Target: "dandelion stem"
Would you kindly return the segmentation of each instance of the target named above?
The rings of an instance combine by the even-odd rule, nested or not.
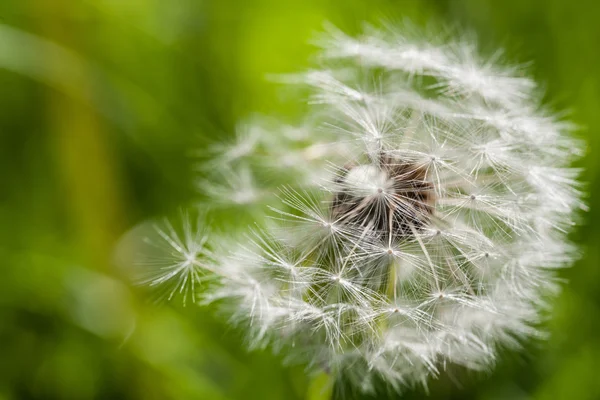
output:
[[[388,278],[387,285],[386,294],[390,300],[395,301],[396,299],[397,278],[396,273],[396,267],[395,262],[391,262],[389,268]]]
[[[329,400],[333,399],[334,379],[331,375],[324,371],[314,377],[310,383],[307,391],[306,400]]]

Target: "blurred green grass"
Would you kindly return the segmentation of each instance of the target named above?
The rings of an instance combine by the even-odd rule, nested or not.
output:
[[[237,121],[257,111],[292,118],[302,110],[296,103],[282,100],[279,88],[263,79],[266,74],[297,71],[308,66],[313,50],[308,42],[327,20],[353,33],[365,21],[409,19],[418,24],[445,24],[475,31],[484,50],[504,45],[508,58],[517,62],[534,61],[530,71],[545,86],[550,106],[567,111],[589,145],[588,155],[579,163],[589,184],[590,209],[573,238],[582,245],[583,258],[571,269],[560,272],[568,282],[547,325],[549,341],[528,343],[524,352],[503,354],[494,373],[461,378],[458,387],[449,377],[431,382],[431,399],[599,399],[600,327],[600,219],[597,211],[600,108],[600,4],[594,1],[531,0],[366,1],[352,0],[243,0],[143,0],[3,0],[0,4],[0,162],[3,188],[0,192],[0,251],[3,273],[0,277],[0,399],[304,399],[308,384],[301,368],[285,368],[268,352],[245,352],[241,335],[198,307],[153,306],[134,288],[130,288],[113,262],[114,244],[127,229],[146,218],[167,213],[199,196],[193,189],[190,152],[212,140],[230,135]],[[407,392],[403,398],[423,398],[423,391]]]

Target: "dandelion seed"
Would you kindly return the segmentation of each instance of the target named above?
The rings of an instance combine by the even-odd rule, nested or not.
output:
[[[138,249],[139,256],[136,263],[138,274],[137,280],[141,284],[156,288],[159,298],[166,298],[170,300],[176,295],[182,295],[184,304],[189,300],[196,302],[198,285],[211,277],[206,275],[212,270],[212,252],[207,243],[209,234],[200,223],[194,224],[190,221],[189,214],[183,213],[176,227],[167,219],[154,224],[149,232],[144,233],[142,247]]]

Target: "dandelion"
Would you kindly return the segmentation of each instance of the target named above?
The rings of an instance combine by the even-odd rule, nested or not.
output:
[[[193,287],[196,301],[220,304],[236,325],[243,326],[251,348],[269,346],[284,353],[289,362],[300,362],[369,393],[375,391],[379,381],[398,391],[438,375],[450,364],[478,370],[493,366],[499,347],[517,347],[526,338],[540,335],[537,326],[548,306],[547,297],[558,290],[554,270],[570,265],[578,254],[565,237],[573,223],[575,211],[583,208],[577,170],[568,167],[582,152],[582,145],[569,134],[573,127],[540,106],[536,86],[519,67],[502,66],[499,52],[486,60],[477,54],[475,45],[466,39],[446,43],[423,39],[426,35],[404,35],[396,29],[379,30],[368,26],[364,34],[354,39],[331,27],[317,43],[322,49],[319,60],[323,68],[280,78],[284,83],[309,87],[311,109],[301,125],[294,128],[270,120],[242,125],[238,139],[229,147],[222,145],[214,162],[225,178],[213,184],[203,180],[202,187],[221,203],[262,204],[266,217],[242,239],[220,235],[214,238],[187,228],[178,237],[171,228],[155,230],[155,240],[167,248],[168,257],[146,264],[154,274],[146,282],[152,285],[173,284],[181,292]],[[259,178],[267,170],[270,180]]]

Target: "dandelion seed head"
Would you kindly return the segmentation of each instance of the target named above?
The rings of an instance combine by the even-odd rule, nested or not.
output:
[[[585,210],[577,171],[568,165],[584,151],[580,142],[572,137],[573,128],[540,105],[535,82],[524,75],[522,66],[505,66],[500,51],[485,59],[469,37],[446,41],[408,30],[367,28],[355,39],[330,26],[318,41],[322,68],[277,79],[288,85],[309,87],[311,109],[299,127],[256,119],[240,130],[238,140],[220,149],[215,161],[223,177],[201,182],[201,189],[217,202],[264,206],[266,217],[243,238],[212,239],[201,229],[156,230],[153,242],[161,242],[164,255],[146,265],[153,273],[146,283],[152,285],[170,284],[173,291],[194,290],[210,276],[210,285],[201,290],[203,301],[218,303],[233,324],[243,327],[251,348],[268,346],[284,353],[288,362],[300,362],[351,382],[361,391],[375,391],[377,382],[385,382],[395,390],[427,382],[453,364],[480,371],[495,364],[499,347],[518,347],[524,339],[541,336],[538,325],[549,306],[548,297],[559,290],[554,271],[572,264],[578,251],[566,238],[578,210]],[[270,179],[257,179],[267,169]],[[229,246],[216,245],[215,241],[228,241]]]

